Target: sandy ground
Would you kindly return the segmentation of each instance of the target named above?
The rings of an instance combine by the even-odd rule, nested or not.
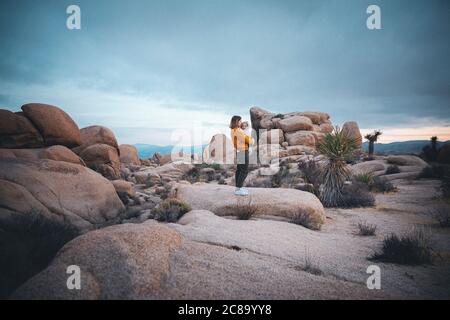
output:
[[[189,217],[186,224],[169,224],[185,237],[183,249],[173,253],[170,276],[164,281],[161,297],[181,298],[264,299],[412,299],[420,298],[433,299],[450,299],[450,230],[439,228],[429,214],[429,208],[434,204],[438,182],[430,180],[413,181],[397,180],[398,193],[376,195],[377,207],[367,209],[336,209],[326,210],[327,221],[321,231],[314,231],[283,221],[277,221],[264,218],[242,221],[220,217],[203,212]],[[368,257],[381,247],[384,236],[393,233],[401,234],[418,225],[428,229],[433,239],[433,247],[438,255],[434,265],[422,266],[406,266],[368,261]],[[374,264],[381,268],[381,290],[369,290],[366,285],[368,266]],[[364,237],[357,234],[358,230],[357,223],[362,220],[378,225],[376,236]],[[307,260],[322,273],[317,275],[304,270]]]

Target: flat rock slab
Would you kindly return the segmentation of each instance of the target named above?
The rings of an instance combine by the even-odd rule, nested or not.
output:
[[[312,229],[320,229],[321,225],[325,222],[325,216],[324,209],[319,199],[311,193],[293,189],[275,188],[248,188],[249,192],[249,196],[238,196],[234,195],[235,187],[229,186],[205,184],[200,183],[192,185],[184,184],[178,184],[175,188],[176,197],[181,200],[187,203],[195,210],[208,210],[218,215],[233,215],[244,206],[252,205],[257,207],[259,215],[266,215],[279,216],[291,218],[298,214],[303,213],[308,216],[308,226]]]

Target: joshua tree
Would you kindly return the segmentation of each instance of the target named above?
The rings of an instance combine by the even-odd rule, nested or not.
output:
[[[433,152],[437,152],[437,144],[438,138],[437,136],[433,136],[432,138],[431,136],[431,145]]]
[[[437,143],[438,139],[437,136],[433,136],[432,138],[431,136],[431,145],[426,145],[422,150],[422,155],[426,161],[436,161],[438,153],[437,147]]]
[[[352,138],[344,131],[344,132],[337,126],[331,134],[327,134],[322,142],[318,145],[317,150],[328,159],[327,163],[323,169],[321,176],[323,183],[323,188],[319,194],[323,204],[327,207],[335,207],[341,205],[343,201],[342,191],[345,181],[350,178],[350,173],[347,167],[346,161],[352,157],[357,148],[357,144],[356,140]]]
[[[365,140],[366,138],[369,142],[369,157],[370,159],[373,155],[374,151],[374,144],[378,139],[379,136],[383,134],[382,133],[380,130],[375,130],[374,132],[369,134],[365,135]]]

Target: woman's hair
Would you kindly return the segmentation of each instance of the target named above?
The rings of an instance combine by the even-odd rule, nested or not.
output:
[[[233,116],[230,122],[230,128],[233,129],[238,128],[238,123],[242,118],[239,116],[235,116],[237,115]]]

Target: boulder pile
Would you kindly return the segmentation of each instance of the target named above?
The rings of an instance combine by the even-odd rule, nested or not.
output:
[[[332,132],[334,128],[328,113],[322,112],[292,112],[284,114],[275,114],[258,107],[252,107],[250,113],[252,127],[256,132],[258,139],[258,147],[260,154],[260,159],[265,160],[269,160],[275,157],[283,158],[298,155],[312,155],[316,154],[316,147],[318,143],[322,141],[326,134]],[[362,144],[362,138],[357,122],[348,122],[343,125],[343,130],[347,131],[349,135],[357,141],[359,149]]]

